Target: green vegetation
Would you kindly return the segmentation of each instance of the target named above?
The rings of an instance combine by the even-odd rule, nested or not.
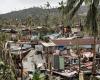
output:
[[[41,80],[39,76],[40,76],[40,73],[39,72],[35,72],[33,76],[33,80]]]
[[[64,26],[69,25],[74,26],[80,22],[84,25],[84,31],[87,32],[93,36],[95,41],[96,39],[100,33],[100,22],[99,18],[100,14],[98,10],[100,9],[100,8],[99,4],[100,0],[67,0],[67,3],[62,2],[64,1],[59,2],[59,6],[61,7],[55,8],[51,8],[49,1],[48,3],[47,1],[46,8],[38,8],[36,7],[23,10],[19,11],[17,11],[1,15],[0,16],[0,28],[3,27],[9,28],[10,27],[14,26],[15,28],[20,27],[23,25],[30,28],[36,28],[38,26],[43,26],[43,30],[39,30],[40,34],[40,39],[45,40],[47,42],[49,41],[48,37],[43,37],[43,35],[41,33],[48,34],[46,33],[52,32],[56,29],[59,24],[63,24]],[[9,35],[4,33],[0,33],[0,80],[15,80],[16,73],[15,72],[14,64],[12,59],[12,55],[8,52],[10,52],[9,50],[5,48],[5,45],[6,41],[10,39]],[[40,77],[40,73],[37,71],[36,71],[33,76],[33,80],[41,80]],[[93,71],[93,75],[95,72],[95,60],[94,59]],[[87,8],[86,6],[82,6],[83,3],[87,3],[85,4],[89,7]],[[94,53],[95,53],[95,45],[93,45]],[[87,15],[85,14],[87,11]],[[95,58],[95,54],[94,54],[94,58]],[[87,30],[89,31],[86,31]]]
[[[15,80],[15,71],[12,59],[12,57],[9,52],[10,51],[6,49],[5,46],[6,41],[10,38],[9,37],[7,34],[1,33],[0,34],[0,80]]]
[[[59,5],[61,7],[57,8],[52,8],[52,5],[49,9],[46,5],[47,8],[46,9],[44,8],[38,8],[36,7],[23,10],[13,12],[1,15],[0,16],[0,23],[1,27],[3,25],[4,27],[9,25],[10,26],[16,24],[14,25],[18,25],[20,26],[22,24],[26,25],[29,26],[27,25],[34,26],[42,26],[47,24],[51,26],[49,27],[57,26],[58,24],[64,22],[62,23],[66,24],[66,15],[64,13],[64,7],[65,3],[64,2],[60,2]],[[84,10],[84,14],[87,10],[87,8],[83,6],[83,7],[80,8],[79,13],[79,14],[83,14],[83,11],[82,13],[81,9]],[[79,20],[75,20],[77,19],[76,17],[74,21],[77,25],[78,21]]]
[[[65,26],[70,24],[73,27],[80,22],[83,24],[81,25],[85,25],[85,23],[90,23],[85,21],[89,21],[89,20],[85,18],[87,12],[89,8],[90,7],[84,6],[80,6],[79,10],[78,8],[71,10],[71,11],[73,14],[71,14],[69,15],[69,13],[68,12],[70,12],[65,8],[68,7],[65,2],[61,1],[60,3],[59,1],[59,7],[57,8],[52,8],[52,6],[49,6],[49,8],[46,4],[46,8],[42,8],[42,7],[40,8],[36,7],[22,10],[9,13],[1,15],[0,16],[0,27],[3,27],[1,26],[8,28],[14,25],[17,27],[21,27],[19,26],[24,25],[29,27],[29,26],[31,27],[44,26],[50,29],[50,28],[54,28],[58,26],[60,24],[64,24]],[[99,27],[100,29],[99,24],[100,26],[99,14],[100,16],[99,11],[97,15],[98,30],[100,30]],[[100,8],[100,6],[98,6],[98,11]],[[74,12],[76,12],[77,11],[78,9],[78,11],[75,15]],[[72,7],[76,6],[75,5],[74,3]],[[85,31],[87,30],[85,26]],[[72,18],[72,21],[69,20]],[[67,12],[68,14],[68,16],[67,14],[66,16]],[[92,20],[91,18],[90,20]],[[100,34],[99,32],[98,34]]]

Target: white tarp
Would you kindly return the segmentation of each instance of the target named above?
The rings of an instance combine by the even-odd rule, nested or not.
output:
[[[88,57],[86,58],[93,57],[93,53],[89,52],[84,52],[83,55],[83,57]]]
[[[43,51],[43,46],[41,45],[35,45],[35,50],[38,51]]]
[[[60,74],[64,75],[68,77],[71,77],[78,72],[74,71],[72,72],[68,72],[62,73]]]

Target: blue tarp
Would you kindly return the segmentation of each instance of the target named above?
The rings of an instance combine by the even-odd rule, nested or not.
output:
[[[63,45],[59,45],[61,46],[58,46],[59,51],[60,50],[64,50],[64,46]]]

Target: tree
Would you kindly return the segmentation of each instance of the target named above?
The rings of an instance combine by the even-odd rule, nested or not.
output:
[[[58,7],[58,9],[61,13],[61,19],[62,17],[61,21],[61,24],[64,24],[64,20],[65,10],[65,5],[64,7],[65,3],[64,4],[63,0],[60,2],[59,3],[60,7]]]
[[[95,66],[95,61],[96,53],[95,49],[96,45],[96,39],[98,34],[98,30],[97,17],[98,7],[100,0],[67,0],[67,4],[65,8],[66,9],[66,13],[69,17],[70,21],[83,3],[87,3],[85,4],[88,5],[89,8],[87,13],[86,20],[86,25],[85,25],[87,29],[88,29],[92,32],[91,33],[94,37],[94,42],[93,49],[94,53],[93,64],[92,74],[94,75],[96,73]]]
[[[33,24],[33,20],[32,16],[28,16],[27,18],[26,16],[26,26],[29,27],[31,26],[32,28]]]
[[[48,27],[49,27],[48,20],[49,20],[50,12],[50,7],[51,7],[49,2],[48,2],[44,5],[46,5],[46,14],[44,22],[45,20],[45,26]]]

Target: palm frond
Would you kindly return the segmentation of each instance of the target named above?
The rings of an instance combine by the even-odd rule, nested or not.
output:
[[[70,19],[72,19],[75,14],[83,3],[84,1],[85,0],[80,0],[77,4],[73,9],[70,14]]]
[[[96,17],[97,19],[97,10],[99,3],[98,5],[99,1],[99,0],[96,2],[94,1],[96,0],[93,0],[93,1],[92,5],[91,3],[87,14],[86,21],[86,27],[92,31],[94,33],[92,34],[97,34],[98,32],[97,21]]]
[[[58,3],[60,4],[58,5],[63,5],[65,3],[62,1]]]
[[[94,0],[84,0],[85,4],[88,5],[92,4],[92,1]]]
[[[78,1],[79,3],[79,0],[67,0],[67,3],[65,7],[65,13],[68,14],[75,6]]]
[[[98,7],[100,0],[95,0],[97,1],[94,0],[94,3],[95,7]]]

